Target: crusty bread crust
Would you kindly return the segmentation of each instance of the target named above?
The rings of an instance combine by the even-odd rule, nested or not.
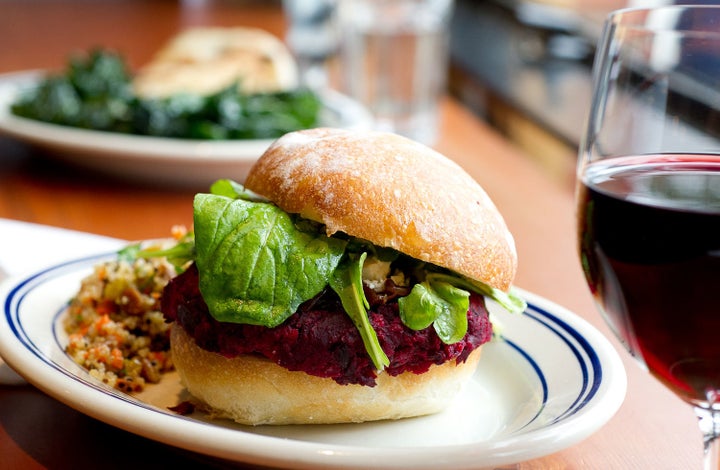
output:
[[[195,27],[187,29],[175,36],[159,50],[150,62],[140,69],[133,82],[135,92],[142,97],[161,98],[180,93],[190,93],[204,95],[214,93],[239,81],[240,90],[247,93],[273,92],[297,87],[299,82],[297,66],[290,52],[282,41],[270,33],[261,29],[242,27]]]
[[[475,349],[464,363],[448,362],[440,366],[433,366],[424,374],[405,373],[395,377],[380,373],[375,387],[356,385],[339,385],[331,379],[312,376],[302,372],[289,371],[264,358],[247,355],[229,358],[201,349],[180,325],[174,324],[171,331],[171,343],[173,360],[183,383],[200,406],[214,416],[231,419],[239,423],[249,425],[272,424],[325,424],[397,419],[435,413],[445,409],[476,370],[481,348]]]
[[[290,133],[277,140],[261,157],[252,168],[245,182],[247,188],[271,200],[284,210],[326,224],[328,234],[341,232],[370,241],[379,246],[391,247],[415,258],[447,268],[505,291],[509,289],[517,270],[517,258],[514,241],[500,213],[481,186],[455,163],[428,147],[404,137],[387,133],[321,128]]]

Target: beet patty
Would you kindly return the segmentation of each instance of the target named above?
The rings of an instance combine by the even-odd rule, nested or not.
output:
[[[193,265],[171,281],[164,290],[162,298],[162,311],[169,321],[177,321],[202,348],[230,358],[243,354],[255,354],[269,359],[291,371],[303,371],[312,375],[334,379],[339,384],[358,384],[374,387],[377,372],[368,355],[360,335],[343,308],[337,295],[329,288],[301,305],[296,313],[279,326],[272,328],[254,325],[219,322],[211,316],[198,288],[198,271]],[[431,327],[417,331],[408,328],[400,320],[396,295],[367,295],[370,302],[369,319],[390,362],[384,371],[393,376],[405,372],[424,373],[434,364],[442,364],[450,360],[463,362],[472,351],[491,339],[492,331],[483,296],[471,292],[467,335],[455,344],[444,344]]]

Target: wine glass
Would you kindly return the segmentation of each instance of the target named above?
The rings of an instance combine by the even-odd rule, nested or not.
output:
[[[632,356],[665,386],[694,408],[704,438],[705,468],[718,469],[720,422],[720,6],[669,6],[652,8],[617,10],[608,16],[596,54],[593,72],[593,97],[587,125],[579,153],[577,196],[578,243],[582,268],[591,291],[606,322]]]

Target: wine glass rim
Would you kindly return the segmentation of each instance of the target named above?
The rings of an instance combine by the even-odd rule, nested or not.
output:
[[[711,5],[705,4],[676,4],[672,5],[642,7],[631,7],[615,10],[609,13],[606,19],[606,24],[637,30],[644,30],[652,32],[669,31],[679,34],[708,35],[720,35],[720,15],[709,24],[718,26],[715,30],[707,24],[701,29],[685,27],[679,27],[669,22],[656,21],[658,17],[673,18],[679,18],[683,12],[712,12],[720,14],[720,4]]]
[[[687,10],[720,10],[720,4],[676,4],[672,5],[650,6],[629,7],[614,10],[609,13],[609,17],[616,17],[620,15],[635,12],[671,11],[676,10],[684,11]]]

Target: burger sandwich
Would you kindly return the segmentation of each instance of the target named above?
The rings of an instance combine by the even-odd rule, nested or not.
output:
[[[510,289],[518,264],[513,240],[501,215],[482,188],[456,164],[428,147],[394,134],[321,128],[286,134],[270,146],[253,167],[243,185],[227,180],[216,181],[209,193],[195,195],[193,238],[173,248],[175,256],[191,259],[184,271],[168,283],[162,298],[162,311],[172,323],[171,348],[175,368],[196,403],[212,414],[249,425],[357,422],[418,416],[442,411],[474,373],[482,345],[493,337],[485,299],[491,299],[512,312],[522,312],[526,304]]]

